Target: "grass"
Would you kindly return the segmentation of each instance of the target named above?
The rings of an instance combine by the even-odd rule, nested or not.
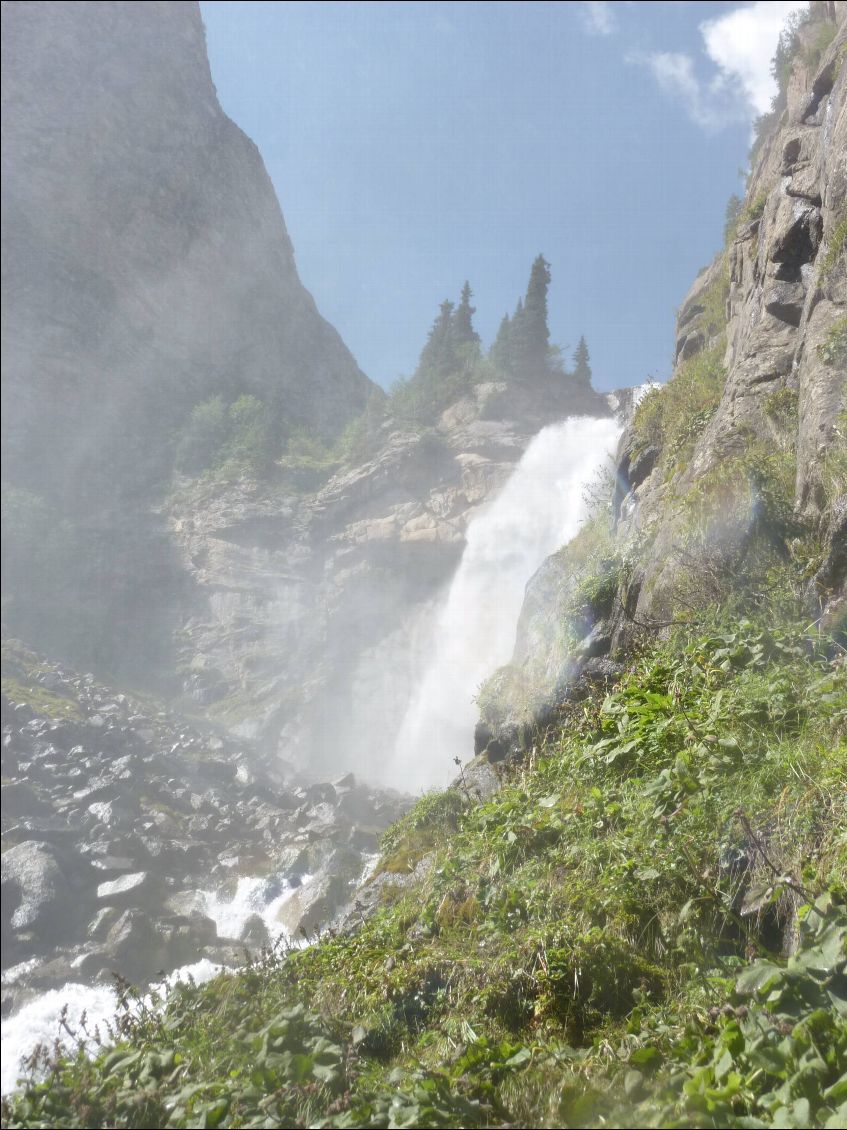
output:
[[[77,703],[73,700],[51,692],[39,685],[12,678],[2,678],[2,693],[8,699],[17,703],[24,703],[30,707],[37,716],[49,717],[53,719],[81,719],[82,714]]]
[[[843,249],[847,238],[847,213],[845,213],[837,223],[830,239],[827,251],[821,262],[821,277],[826,277],[833,268]]]
[[[152,1011],[125,989],[120,1019],[93,1058],[42,1051],[27,1088],[3,1108],[5,1125],[166,1126],[837,1125],[847,1111],[840,1078],[847,1067],[847,1003],[842,983],[846,882],[847,687],[839,651],[799,621],[746,620],[725,611],[666,641],[646,640],[614,690],[573,705],[487,804],[473,804],[458,790],[426,797],[385,835],[382,870],[407,872],[424,857],[432,862],[352,933],[326,932],[318,943],[298,952],[268,952],[238,973],[171,991],[164,1011]],[[787,962],[779,956],[785,933],[800,931],[800,954]]]
[[[642,449],[652,446],[661,450],[660,463],[667,480],[681,466],[687,464],[697,439],[719,405],[726,379],[726,372],[722,364],[723,342],[721,338],[717,343],[678,365],[673,377],[667,384],[651,390],[644,397],[635,412],[633,426],[638,444]]]
[[[27,704],[36,715],[59,719],[82,719],[82,713],[75,699],[54,692],[41,685],[38,680],[41,675],[53,673],[53,668],[42,663],[37,656],[15,639],[6,639],[2,645],[2,693],[9,701]]]

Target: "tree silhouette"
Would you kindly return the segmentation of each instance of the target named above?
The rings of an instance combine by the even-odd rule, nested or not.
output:
[[[581,336],[577,347],[574,353],[574,366],[573,377],[576,383],[587,388],[591,386],[592,371],[590,365],[589,353],[585,337]]]
[[[480,342],[479,334],[475,331],[472,321],[476,308],[471,305],[472,292],[469,282],[467,280],[462,289],[459,303],[452,316],[452,335],[454,346],[458,348],[469,345],[478,346]]]

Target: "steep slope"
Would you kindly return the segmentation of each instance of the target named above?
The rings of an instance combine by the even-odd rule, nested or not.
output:
[[[163,644],[142,638],[161,605],[179,592],[179,567],[161,538],[161,524],[148,516],[151,496],[171,469],[173,434],[193,405],[219,392],[230,399],[251,393],[288,426],[303,424],[330,438],[377,393],[302,285],[274,191],[255,146],[221,111],[211,79],[199,6],[180,2],[13,2],[3,5],[3,479],[28,495],[14,497],[9,517],[24,516],[24,531],[11,522],[10,569],[39,591],[37,601],[18,601],[17,628],[90,662],[121,663],[121,649],[92,643],[108,613],[129,637],[129,650],[149,650],[148,667]],[[81,548],[61,543],[31,547],[33,512],[45,507],[55,527],[64,519]],[[55,575],[42,577],[44,553],[65,558]],[[80,608],[78,621],[60,628],[47,622],[67,620],[61,606]]]
[[[796,584],[804,588],[810,617],[843,621],[847,559],[847,491],[844,412],[847,383],[847,63],[845,59],[847,4],[813,5],[810,19],[794,35],[791,72],[773,120],[765,121],[753,157],[745,199],[729,219],[726,247],[697,278],[678,311],[674,373],[667,385],[646,394],[620,444],[610,513],[600,507],[589,529],[545,564],[528,588],[513,664],[499,673],[485,695],[477,746],[500,754],[529,740],[533,726],[574,693],[578,676],[605,679],[619,669],[615,664],[645,632],[667,630],[676,620],[696,620],[701,608],[741,595],[743,585],[762,595],[771,588],[770,567],[791,562]]]

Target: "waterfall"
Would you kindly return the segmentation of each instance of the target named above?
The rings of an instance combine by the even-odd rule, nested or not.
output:
[[[468,526],[465,551],[438,614],[433,648],[401,725],[393,757],[384,774],[389,784],[408,791],[444,786],[456,773],[454,758],[466,760],[473,748],[473,732],[477,714],[474,698],[483,680],[511,658],[526,584],[547,556],[575,536],[585,516],[584,491],[605,459],[612,453],[622,428],[614,418],[573,418],[545,428],[534,438],[501,491]]]

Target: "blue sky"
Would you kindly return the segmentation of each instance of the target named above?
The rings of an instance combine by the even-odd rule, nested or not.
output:
[[[384,385],[412,372],[441,299],[456,298],[466,277],[475,291],[477,328],[488,345],[502,316],[524,292],[531,263],[540,251],[552,264],[550,323],[552,341],[570,351],[585,333],[598,387],[609,388],[668,377],[675,312],[692,280],[720,247],[726,201],[741,186],[752,120],[772,96],[768,68],[781,21],[798,3],[410,3],[260,2],[201,0],[213,76],[223,108],[258,145],[276,189],[293,243],[301,278],[370,377]]]

